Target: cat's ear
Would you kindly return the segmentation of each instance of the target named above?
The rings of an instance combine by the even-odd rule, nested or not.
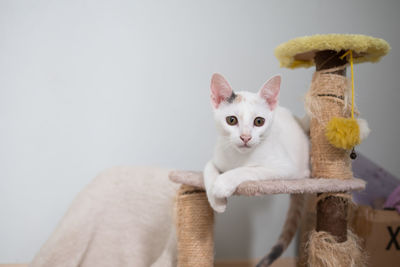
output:
[[[221,102],[230,98],[233,92],[231,87],[224,77],[220,74],[216,73],[212,75],[210,88],[211,90],[211,101],[213,105],[214,108],[218,108]]]
[[[271,110],[275,109],[278,103],[278,99],[280,90],[281,81],[281,77],[280,75],[276,75],[269,79],[262,87],[259,91],[259,96],[265,100],[268,104]]]

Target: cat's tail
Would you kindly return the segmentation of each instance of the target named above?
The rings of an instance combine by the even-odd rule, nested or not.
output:
[[[291,197],[289,209],[286,216],[286,220],[284,224],[283,228],[277,243],[273,247],[267,255],[263,257],[256,267],[266,267],[271,265],[275,260],[281,256],[283,252],[287,249],[297,230],[302,214],[305,198],[305,194],[292,194]]]

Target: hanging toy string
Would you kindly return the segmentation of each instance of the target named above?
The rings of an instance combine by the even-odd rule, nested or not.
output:
[[[335,117],[332,118],[327,125],[326,132],[326,137],[329,142],[334,146],[338,148],[347,149],[354,149],[354,145],[355,146],[361,143],[360,134],[360,129],[357,121],[354,117],[355,96],[354,95],[354,80],[353,57],[353,53],[350,49],[340,57],[342,59],[349,55],[349,59],[351,67],[352,94],[351,111],[351,118]]]

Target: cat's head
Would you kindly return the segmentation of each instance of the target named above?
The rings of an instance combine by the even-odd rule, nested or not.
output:
[[[274,111],[278,105],[278,99],[281,81],[281,76],[277,75],[268,80],[257,93],[245,92],[234,92],[229,84],[223,76],[219,74],[213,74],[211,81],[211,101],[214,111],[214,116],[219,133],[226,142],[226,144],[234,147],[241,152],[246,152],[257,146],[265,137],[271,125]]]

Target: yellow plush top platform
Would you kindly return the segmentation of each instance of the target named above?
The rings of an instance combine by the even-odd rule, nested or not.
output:
[[[343,51],[351,50],[353,51],[354,63],[368,62],[375,62],[379,61],[381,57],[385,56],[389,52],[390,48],[389,44],[385,40],[364,35],[348,34],[326,34],[322,35],[315,35],[296,38],[280,45],[275,50],[275,55],[279,61],[281,67],[291,68],[306,67],[314,66],[314,57],[316,52],[326,50]]]

